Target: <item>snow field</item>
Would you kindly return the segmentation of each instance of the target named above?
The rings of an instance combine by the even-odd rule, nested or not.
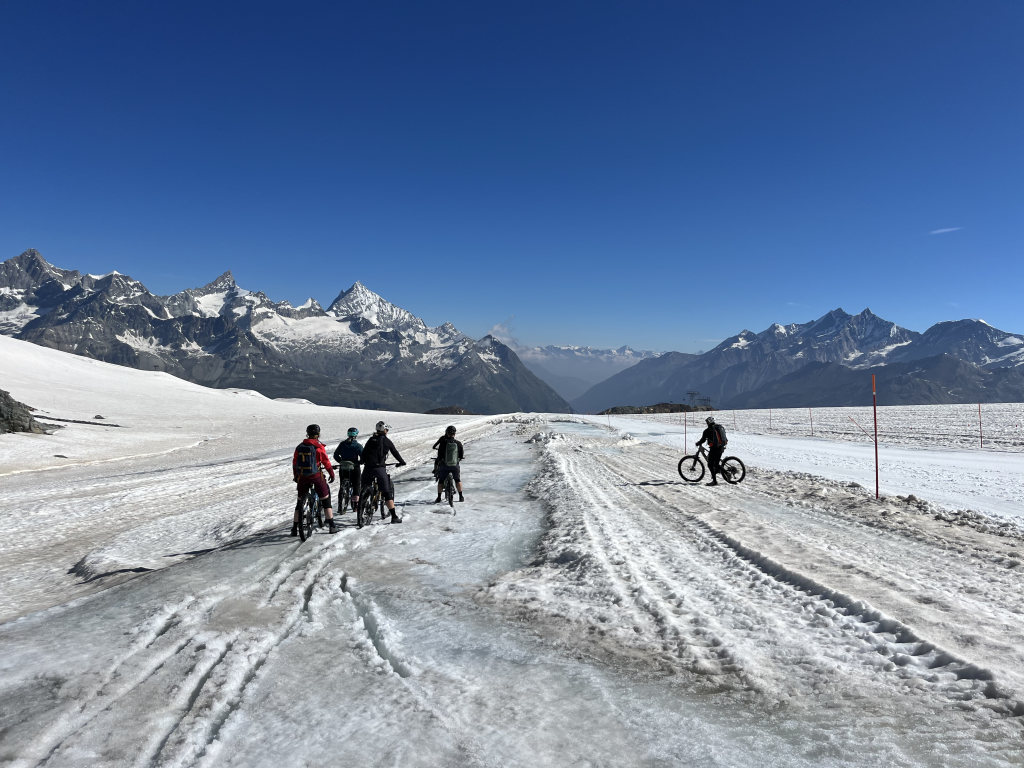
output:
[[[1024,403],[981,404],[980,432],[978,404],[903,406],[878,406],[879,445],[901,445],[936,448],[975,448],[982,447],[1007,451],[1024,451]],[[874,432],[874,415],[871,407],[842,407],[838,408],[806,408],[727,410],[713,412],[715,416],[729,430],[748,435],[767,435],[797,437],[811,437],[871,444]],[[614,416],[611,420],[620,419],[683,426],[684,414],[643,414]],[[684,415],[690,431],[697,430],[696,441],[707,413],[693,412]],[[593,417],[595,422],[605,417]]]
[[[542,626],[560,644],[623,665],[685,675],[687,688],[743,698],[743,707],[783,708],[796,722],[821,708],[847,712],[849,718],[834,726],[851,748],[857,741],[857,715],[912,719],[916,736],[929,732],[941,751],[952,746],[1014,763],[1024,688],[1019,560],[1008,556],[1022,541],[951,528],[911,503],[909,511],[878,503],[835,482],[755,470],[744,485],[712,490],[670,479],[675,467],[657,447],[634,440],[575,438],[556,433],[543,438],[547,451],[545,467],[532,490],[549,505],[551,526],[533,566],[502,576],[489,590],[489,598],[521,620]],[[875,722],[870,738],[893,747],[893,723]],[[917,743],[909,762],[921,760],[930,750]],[[966,733],[976,728],[987,735],[973,745]],[[879,514],[914,520],[878,524]]]
[[[880,490],[885,495],[916,495],[953,510],[978,512],[1012,518],[1024,517],[1024,456],[1016,449],[926,447],[925,443],[890,444],[879,437]],[[739,456],[746,464],[786,471],[805,472],[848,482],[855,482],[873,491],[875,484],[874,444],[865,438],[860,444],[851,440],[801,437],[795,432],[791,435],[749,433],[731,428],[729,411],[717,415],[724,421],[730,440],[727,454]],[[647,441],[664,445],[679,457],[694,452],[694,445],[704,427],[703,416],[690,414],[689,425],[629,417],[584,417],[590,422]],[[890,418],[900,409],[892,408]],[[843,412],[856,409],[833,409]]]
[[[1019,766],[1024,697],[1023,530],[1013,521],[961,510],[986,508],[964,476],[988,482],[992,506],[1013,504],[1022,485],[991,488],[990,463],[1012,480],[1017,452],[892,447],[882,466],[907,468],[878,501],[855,479],[865,447],[847,441],[730,433],[732,453],[751,458],[743,485],[684,485],[674,470],[683,446],[680,425],[532,415],[464,419],[385,413],[409,466],[393,473],[404,524],[355,529],[351,514],[340,517],[342,532],[301,543],[287,535],[294,494],[288,462],[307,422],[319,421],[332,445],[350,423],[369,429],[380,414],[272,401],[250,394],[208,390],[162,375],[119,368],[7,340],[0,353],[24,354],[8,385],[21,399],[65,418],[105,417],[123,428],[72,424],[52,436],[0,435],[0,548],[0,763],[19,766],[548,765],[846,766],[850,765]],[[467,504],[435,506],[429,447],[448,421],[462,424]],[[49,452],[70,456],[58,472]]]
[[[456,423],[468,437],[490,430],[489,417],[428,416],[327,407],[271,400],[248,390],[211,390],[162,373],[136,371],[0,336],[0,353],[5,363],[0,385],[21,401],[46,410],[53,417],[89,421],[88,425],[66,422],[52,435],[0,434],[0,568],[0,621],[84,595],[147,571],[160,569],[289,520],[295,501],[290,466],[293,447],[304,438],[307,423],[319,423],[330,452],[351,425],[367,436],[382,417],[394,426],[391,436],[407,461],[422,458],[447,423]]]

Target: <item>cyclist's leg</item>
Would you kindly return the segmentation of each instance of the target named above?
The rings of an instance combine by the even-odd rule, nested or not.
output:
[[[293,517],[293,523],[297,524],[300,519],[306,493],[310,484],[307,479],[300,477],[297,484],[297,498],[296,505]]]
[[[443,464],[439,461],[435,461],[435,470],[438,482],[437,487],[437,497],[434,503],[440,503],[444,488],[444,486],[447,476],[452,469]]]
[[[721,473],[720,462],[724,451],[724,447],[716,447],[710,449],[708,453],[708,465],[711,473],[712,481],[716,480],[717,475]]]
[[[378,467],[373,471],[376,475],[380,491],[385,500],[387,507],[394,517],[395,514],[395,506],[391,482],[389,481],[389,477],[386,471],[383,467]]]
[[[460,499],[460,501],[464,501],[463,492],[463,488],[461,478],[461,465],[457,465],[449,469],[453,476]]]
[[[358,467],[349,472],[349,476],[352,486],[352,498],[351,505],[353,510],[357,510],[361,487],[361,474]]]
[[[325,514],[326,519],[329,521],[333,520],[333,512],[330,488],[326,480],[321,474],[317,474],[312,479],[312,483],[321,501]]]

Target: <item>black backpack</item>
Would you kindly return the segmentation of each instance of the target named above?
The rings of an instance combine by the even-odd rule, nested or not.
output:
[[[728,442],[724,426],[720,424],[715,424],[713,428],[716,438],[715,447],[723,447],[727,446]]]
[[[386,462],[389,451],[386,442],[386,435],[375,434],[369,439],[364,447],[363,458],[364,464],[366,464],[366,458],[371,455],[375,462],[375,466],[382,466]]]

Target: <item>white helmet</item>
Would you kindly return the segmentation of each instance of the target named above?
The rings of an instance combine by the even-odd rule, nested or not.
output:
[[[706,422],[709,426],[715,424],[715,420],[713,416],[709,416],[708,418],[707,416]]]
[[[376,425],[376,432],[385,432],[391,429],[390,425],[384,421],[379,421]]]

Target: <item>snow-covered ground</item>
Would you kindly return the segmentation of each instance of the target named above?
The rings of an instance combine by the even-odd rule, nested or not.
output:
[[[1024,537],[1013,523],[951,511],[982,508],[969,493],[947,506],[920,489],[915,497],[876,499],[830,465],[777,467],[755,455],[755,436],[732,433],[734,452],[752,459],[742,486],[686,486],[675,474],[676,438],[667,425],[522,415],[464,419],[466,502],[451,510],[433,502],[428,448],[448,418],[387,413],[409,466],[394,474],[403,523],[357,530],[347,514],[340,533],[300,543],[287,535],[293,494],[287,460],[306,423],[317,420],[334,439],[351,423],[368,430],[378,414],[267,400],[250,394],[206,390],[161,374],[142,373],[0,339],[1,387],[58,418],[89,420],[98,413],[122,427],[70,423],[54,436],[0,435],[0,608],[0,763],[17,766],[563,765],[836,766],[857,765],[1020,766],[1024,713]]]
[[[976,433],[973,444],[964,434],[964,406],[918,406],[879,408],[879,486],[882,494],[913,494],[954,509],[965,509],[1006,516],[1024,517],[1024,441],[1019,434],[1024,424],[1024,404],[983,405],[983,413],[992,416],[992,439],[981,448]],[[768,432],[768,411],[737,411],[734,418],[730,411],[715,414],[726,427],[730,441],[727,453],[739,456],[745,463],[773,469],[809,473],[834,479],[856,482],[873,491],[875,487],[874,444],[848,420],[850,416],[871,431],[871,409],[814,409],[815,437],[810,436],[810,420],[807,409],[773,412],[772,431]],[[582,417],[644,440],[659,443],[671,448],[678,457],[692,452],[704,426],[703,415],[696,412],[684,425],[681,415]],[[857,433],[842,430],[843,420]],[[913,430],[914,425],[926,424],[928,429]],[[973,411],[977,430],[977,407]]]

